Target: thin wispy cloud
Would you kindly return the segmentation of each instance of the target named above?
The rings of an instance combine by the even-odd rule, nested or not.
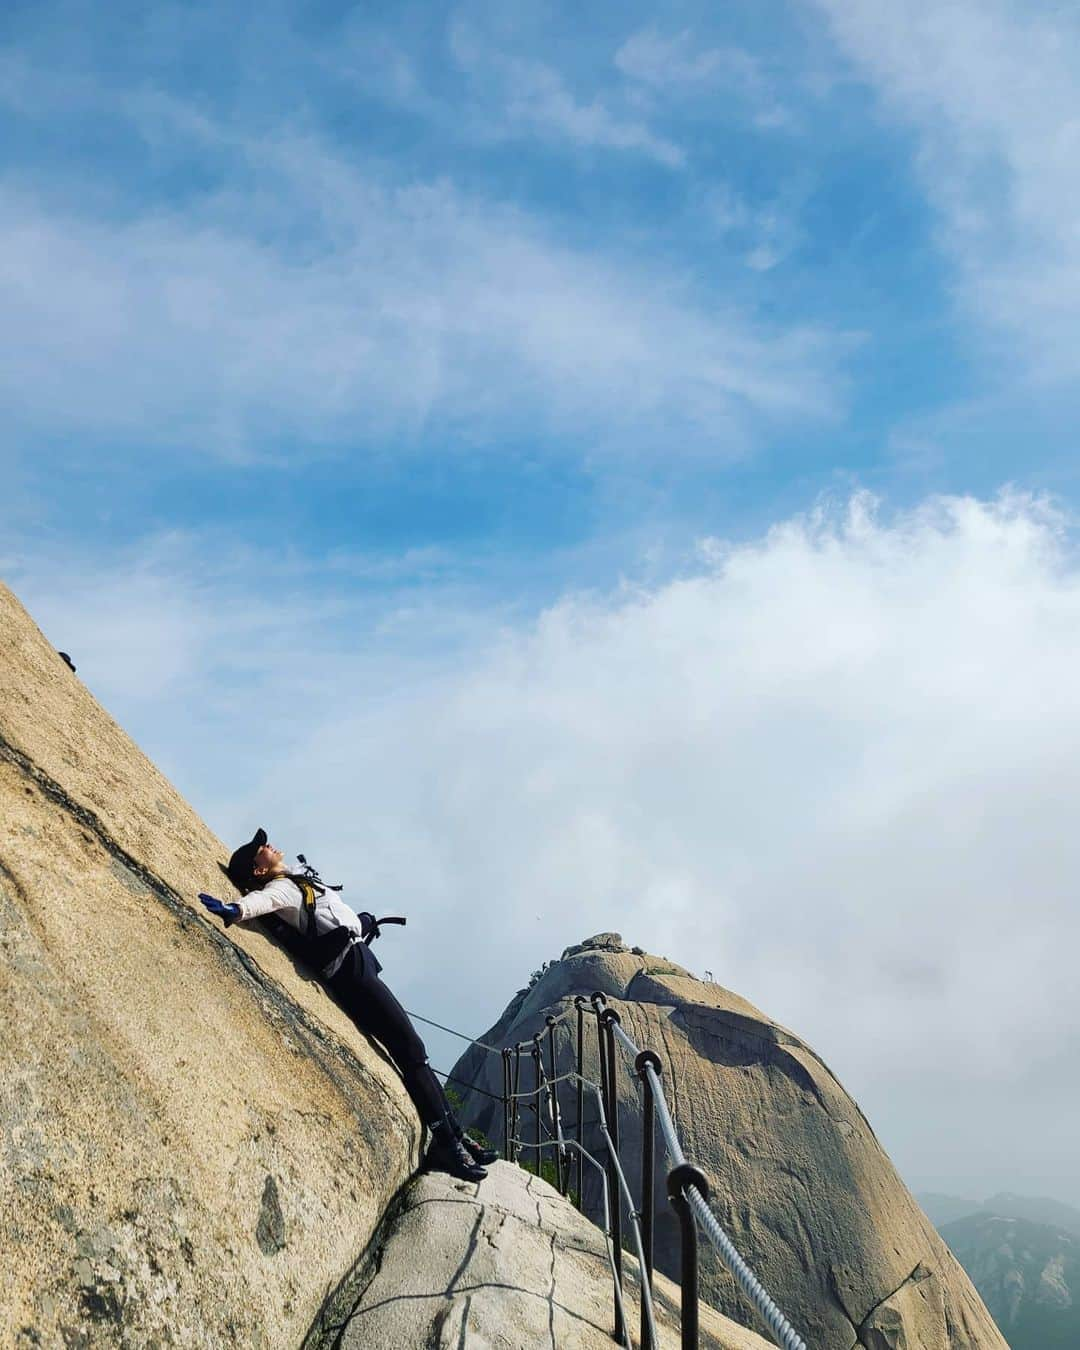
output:
[[[673,169],[683,166],[686,156],[680,146],[653,131],[637,114],[615,107],[615,94],[576,97],[561,74],[549,65],[502,49],[470,24],[458,21],[450,31],[451,50],[461,69],[469,74],[475,93],[482,98],[489,115],[485,121],[486,135],[496,139],[526,133],[564,142],[577,147],[639,153]]]
[[[879,92],[885,106],[915,129],[920,145],[918,163],[922,182],[941,215],[943,241],[956,271],[958,295],[966,311],[984,325],[989,335],[1007,338],[1010,365],[1020,356],[1030,377],[1055,379],[1075,375],[1080,327],[1080,237],[1074,225],[1080,213],[1080,174],[1076,173],[1080,139],[1080,21],[1069,7],[1044,8],[1004,2],[939,5],[929,0],[901,0],[888,6],[866,0],[818,0],[844,50]]]
[[[620,436],[640,450],[656,444],[662,427],[689,445],[728,458],[746,452],[756,417],[827,416],[836,409],[835,338],[815,328],[780,330],[739,312],[707,312],[679,282],[632,259],[566,248],[518,210],[466,195],[444,180],[401,187],[305,138],[245,142],[223,132],[221,142],[241,181],[181,210],[159,208],[109,219],[50,209],[28,184],[0,194],[5,392],[11,411],[28,425],[62,428],[73,421],[116,435],[235,456],[275,452],[290,435],[318,450],[389,435],[415,439],[437,418],[448,440],[484,444],[525,424],[595,444]]]
[[[613,62],[625,76],[658,97],[670,99],[701,99],[707,96],[743,100],[752,108],[752,122],[758,127],[789,128],[794,120],[758,60],[741,47],[731,45],[715,46],[691,29],[663,32],[652,25],[633,33],[616,51]]]
[[[660,89],[677,91],[683,88],[698,89],[722,80],[730,81],[746,89],[757,90],[762,86],[758,63],[746,52],[734,47],[717,48],[705,44],[688,29],[665,34],[651,26],[632,34],[619,48],[615,55],[615,64],[627,76]]]
[[[766,272],[782,263],[799,245],[803,238],[803,232],[798,222],[797,204],[777,200],[761,206],[752,205],[728,186],[720,184],[708,194],[706,208],[720,235],[735,242],[743,251],[745,265],[755,271]]]

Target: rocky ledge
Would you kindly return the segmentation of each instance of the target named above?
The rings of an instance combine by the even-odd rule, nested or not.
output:
[[[305,1350],[370,1350],[412,1350],[420,1346],[436,1350],[524,1350],[533,1347],[563,1350],[611,1350],[613,1317],[612,1279],[603,1235],[549,1184],[513,1165],[498,1162],[478,1187],[438,1173],[423,1174],[403,1189],[359,1270],[332,1302]],[[707,1350],[766,1350],[771,1343],[707,1308],[701,1308],[701,1346]],[[658,1276],[655,1289],[660,1347],[671,1350],[679,1345],[678,1290],[666,1277]],[[636,1263],[626,1259],[626,1306],[635,1344],[640,1317]]]

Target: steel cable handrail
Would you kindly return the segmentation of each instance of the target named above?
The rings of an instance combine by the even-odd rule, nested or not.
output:
[[[744,1290],[754,1303],[762,1317],[785,1350],[807,1350],[805,1343],[743,1259],[698,1190],[691,1184],[685,1188],[686,1197],[697,1218]]]
[[[445,1032],[472,1045],[478,1046],[488,1052],[501,1055],[502,1050],[483,1041],[465,1034],[436,1022],[406,1009],[409,1017]]]
[[[639,1282],[641,1296],[653,1346],[658,1345],[655,1323],[655,1316],[652,1293],[640,1224],[640,1214],[636,1207],[616,1149],[610,1134],[600,1091],[597,1085],[585,1079],[583,1084],[594,1093],[598,1105],[600,1127],[609,1155],[613,1161],[622,1193],[626,1203],[633,1230],[639,1265]]]
[[[639,1264],[641,1299],[653,1346],[658,1344],[651,1284],[648,1278],[639,1214],[610,1132],[599,1084],[571,1070],[551,1078],[543,1067],[542,1056],[536,1059],[538,1074],[538,1087],[545,1090],[562,1081],[579,1082],[596,1097],[599,1127],[630,1217]],[[626,1324],[620,1277],[617,1271],[611,1235],[611,1208],[606,1171],[578,1141],[564,1139],[560,1118],[556,1112],[552,1122],[555,1132],[545,1131],[548,1137],[541,1141],[527,1142],[514,1137],[510,1140],[516,1148],[527,1148],[537,1151],[537,1175],[540,1167],[540,1155],[545,1148],[556,1147],[561,1154],[567,1147],[576,1149],[602,1172],[604,1184],[605,1237],[608,1247],[616,1300],[628,1350],[632,1348]],[[503,1055],[503,1050],[410,1012],[410,1016],[480,1047],[489,1053]],[[538,1050],[538,1036],[514,1044],[511,1051]],[[513,1091],[506,1096],[515,1102],[538,1095],[535,1088],[527,1091]],[[552,1031],[569,1016],[569,1009],[559,1015],[548,1019],[546,1025]]]
[[[568,1071],[555,1077],[549,1077],[545,1070],[542,1077],[542,1084],[546,1087],[562,1082],[571,1080],[576,1081],[579,1077],[576,1072]],[[510,1099],[518,1098],[535,1097],[536,1092],[535,1088],[508,1094]]]
[[[537,1056],[538,1087],[504,1094],[514,1103],[514,1130],[507,1141],[515,1147],[537,1150],[537,1174],[544,1148],[574,1149],[602,1173],[606,1242],[620,1324],[627,1338],[623,1300],[612,1237],[612,1211],[607,1171],[578,1141],[564,1138],[557,1108],[553,1120],[555,1134],[546,1128],[547,1139],[538,1139],[543,1123],[537,1106],[538,1141],[529,1142],[516,1138],[517,1101],[537,1096],[538,1091],[564,1081],[576,1081],[596,1096],[600,1129],[630,1214],[639,1261],[643,1306],[654,1346],[656,1339],[650,1281],[644,1278],[646,1267],[639,1217],[606,1119],[601,1085],[573,1071],[548,1077],[538,1052],[541,1033],[504,1050],[411,1012],[409,1016],[498,1056],[532,1049]],[[691,1179],[680,1187],[684,1200],[738,1282],[784,1350],[807,1350],[806,1344],[754,1274],[712,1212],[705,1197]],[[623,1029],[616,1014],[611,1016],[611,1033],[634,1058],[640,1074],[648,1079],[666,1150],[674,1168],[689,1168],[656,1069]],[[546,1022],[551,1030],[570,1017],[570,1008]],[[591,999],[598,1012],[607,1001],[600,992]],[[628,1338],[622,1343],[630,1350],[631,1344]]]
[[[705,1198],[693,1183],[689,1182],[683,1188],[683,1192],[697,1219],[737,1281],[777,1339],[784,1350],[807,1350],[806,1344],[745,1261],[710,1209]],[[642,1068],[650,1081],[667,1150],[674,1167],[686,1166],[686,1161],[666,1101],[659,1078],[651,1064],[645,1063]],[[616,1020],[612,1024],[616,1038],[635,1059],[642,1053]]]
[[[553,1028],[566,1020],[570,1015],[571,1009],[565,1009],[561,1014],[546,1019],[545,1029]],[[537,1033],[534,1037],[526,1039],[509,1048],[523,1051],[532,1047],[539,1039],[543,1033]],[[501,1053],[501,1050],[495,1052]]]
[[[566,1146],[575,1149],[600,1172],[602,1183],[601,1191],[604,1213],[604,1226],[603,1230],[613,1281],[615,1299],[619,1310],[622,1327],[626,1327],[625,1307],[623,1302],[621,1284],[617,1274],[611,1227],[611,1209],[606,1168],[576,1140],[566,1140]],[[539,1144],[514,1138],[510,1142],[517,1148],[523,1148],[541,1150],[552,1145],[550,1139]],[[624,1331],[624,1338],[621,1343],[625,1350],[632,1350],[632,1344],[628,1332]],[[539,1174],[540,1159],[538,1151],[537,1164],[537,1174]]]
[[[645,1274],[646,1264],[638,1211],[636,1207],[616,1149],[610,1133],[599,1085],[575,1072],[570,1072],[559,1076],[581,1082],[596,1098],[599,1127],[609,1155],[613,1162],[621,1191],[626,1203],[633,1228],[641,1276],[640,1285],[647,1318],[654,1345],[657,1344],[652,1292]],[[550,1147],[553,1142],[550,1137],[545,1146]],[[576,1141],[566,1141],[570,1146]]]
[[[497,1094],[492,1093],[473,1082],[457,1078],[447,1071],[442,1070],[432,1065],[428,1065],[434,1074],[451,1082],[499,1102],[503,1102],[503,1097]]]
[[[648,1076],[655,1095],[655,1104],[667,1152],[674,1166],[685,1165],[686,1159],[658,1076],[652,1065],[646,1064],[644,1068]],[[635,1059],[641,1052],[617,1020],[612,1023],[615,1036]]]
[[[570,1075],[549,1076],[544,1072],[544,1085],[549,1089],[548,1100],[548,1111],[554,1131],[558,1149],[559,1190],[563,1191],[562,1165],[566,1156],[565,1141],[562,1124],[562,1114],[557,1091],[558,1083],[566,1080]],[[558,1024],[553,1020],[551,1024],[553,1053],[556,1057],[553,1061],[553,1068],[557,1062],[557,1053],[554,1049],[554,1027]]]

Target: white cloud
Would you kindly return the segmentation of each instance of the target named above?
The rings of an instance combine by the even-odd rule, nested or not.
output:
[[[437,419],[447,442],[490,443],[523,427],[592,447],[616,440],[629,450],[677,444],[731,458],[747,449],[757,419],[831,415],[837,404],[833,336],[812,328],[777,330],[744,313],[704,308],[680,280],[607,248],[588,253],[561,245],[521,211],[467,196],[445,181],[402,187],[333,156],[319,143],[295,137],[250,142],[155,101],[138,104],[155,135],[176,134],[178,119],[209,155],[230,155],[235,186],[184,211],[160,209],[111,218],[46,205],[29,186],[0,188],[0,336],[5,352],[0,378],[10,416],[35,428],[92,430],[153,446],[178,443],[242,457],[295,436],[315,451],[392,435],[407,444]]]
[[[483,613],[458,622],[453,662],[434,659],[446,640],[427,631],[434,615],[449,624],[453,601],[421,593],[360,624],[318,609],[303,628],[313,653],[303,667],[272,652],[304,611],[302,591],[250,616],[245,642],[259,659],[220,689],[221,671],[178,692],[162,685],[154,717],[117,684],[109,703],[125,724],[135,710],[146,742],[226,837],[262,822],[348,883],[353,900],[411,915],[409,932],[385,943],[389,977],[414,1009],[477,1032],[537,964],[588,933],[608,928],[717,977],[805,1035],[855,1094],[907,1176],[978,1192],[1006,1184],[1017,1190],[1074,1177],[1072,1139],[1044,1127],[1076,1116],[1077,983],[1080,760],[1080,572],[1066,525],[1044,504],[1008,495],[993,503],[947,498],[887,520],[866,500],[783,524],[748,545],[708,540],[683,575],[652,587],[565,597],[525,627]],[[215,653],[240,591],[191,582],[151,606],[202,633],[194,648]],[[100,579],[78,601],[88,644],[99,615],[131,600],[130,588]],[[99,659],[121,666],[140,629],[110,626],[84,669],[92,683]],[[65,602],[57,585],[33,587],[38,616],[59,643]],[[259,729],[244,763],[223,728],[230,714]],[[298,669],[313,672],[310,698],[297,688]],[[469,969],[468,982],[445,980],[446,969]],[[328,593],[313,574],[309,594]]]
[[[920,141],[919,171],[943,221],[943,240],[957,268],[959,294],[966,308],[992,332],[1006,337],[1031,374],[1052,378],[1075,375],[1080,331],[1080,176],[1075,172],[1080,135],[1080,27],[1074,9],[969,0],[944,5],[928,0],[814,0],[827,13],[842,48],[878,88],[887,106],[916,128]]]
[[[772,82],[762,70],[759,61],[742,48],[731,46],[711,46],[701,43],[689,29],[665,33],[652,26],[636,31],[619,47],[614,58],[616,67],[630,80],[659,98],[693,98],[734,95],[752,105],[754,125],[762,129],[790,128],[792,115],[778,97]]]
[[[616,116],[598,96],[582,103],[574,98],[557,72],[540,64],[515,62],[508,81],[513,90],[504,107],[508,118],[562,136],[580,146],[591,146],[644,153],[670,168],[680,168],[685,162],[685,154],[675,143],[652,132],[640,121]]]
[[[575,146],[639,153],[673,169],[683,167],[686,155],[678,145],[652,131],[639,117],[617,108],[598,92],[585,99],[575,96],[560,73],[550,65],[506,51],[492,43],[470,24],[459,21],[451,29],[451,49],[457,62],[473,81],[473,93],[486,104],[485,133],[489,139],[500,139],[526,131],[549,140],[567,142]]]
[[[402,898],[432,934],[431,953],[466,948],[475,978],[475,1025],[492,1014],[490,986],[508,981],[588,932],[613,927],[742,991],[809,1037],[857,1094],[906,1171],[933,1173],[941,1136],[965,1141],[950,1163],[976,1187],[989,1185],[1019,1136],[1037,1140],[1044,1107],[1029,1111],[1018,1085],[1052,1057],[1078,1013],[1073,952],[1080,930],[1074,895],[1080,850],[1072,819],[1080,791],[1080,580],[1056,520],[1037,504],[1007,499],[995,505],[945,500],[886,525],[857,499],[845,520],[794,521],[753,546],[717,550],[701,571],[646,593],[565,599],[527,633],[509,636],[467,675],[387,710],[339,709],[310,749],[317,761],[344,741],[360,749],[336,802],[322,801],[311,817],[357,842],[374,893]],[[415,1007],[439,963],[410,952],[421,968],[407,983]],[[1076,1114],[1074,1088],[1063,1080],[1056,1110]],[[1071,1152],[1043,1162],[1068,1177]]]
[[[778,200],[762,206],[752,206],[729,186],[721,184],[709,191],[705,203],[707,214],[723,237],[742,251],[744,265],[755,271],[769,271],[784,261],[801,243],[803,235],[798,218],[799,203],[794,199],[800,194],[787,189],[785,203]]]
[[[723,79],[753,90],[760,88],[761,78],[757,61],[739,48],[701,46],[688,29],[665,35],[652,26],[632,34],[617,51],[614,64],[628,77],[658,88],[665,88],[707,85]]]
[[[328,68],[355,80],[366,96],[375,96],[438,125],[440,134],[467,143],[486,145],[508,141],[538,141],[561,149],[611,151],[644,157],[671,169],[685,168],[686,154],[677,143],[653,130],[618,88],[573,88],[571,80],[551,63],[536,58],[537,48],[550,44],[522,42],[518,13],[510,23],[505,8],[484,6],[469,16],[461,5],[448,26],[448,50],[457,72],[466,76],[466,88],[455,88],[453,98],[436,89],[417,67],[415,52],[370,25],[370,15],[357,16],[346,27],[348,37],[343,49],[327,59]]]

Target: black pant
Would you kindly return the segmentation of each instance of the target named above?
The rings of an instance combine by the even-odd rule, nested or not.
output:
[[[442,1119],[450,1109],[441,1085],[428,1064],[426,1048],[411,1023],[407,1013],[387,986],[381,981],[373,955],[365,944],[359,942],[349,949],[340,968],[329,981],[329,986],[350,1017],[361,1031],[374,1037],[384,1046],[401,1073],[406,1088],[424,1125],[432,1126]]]

